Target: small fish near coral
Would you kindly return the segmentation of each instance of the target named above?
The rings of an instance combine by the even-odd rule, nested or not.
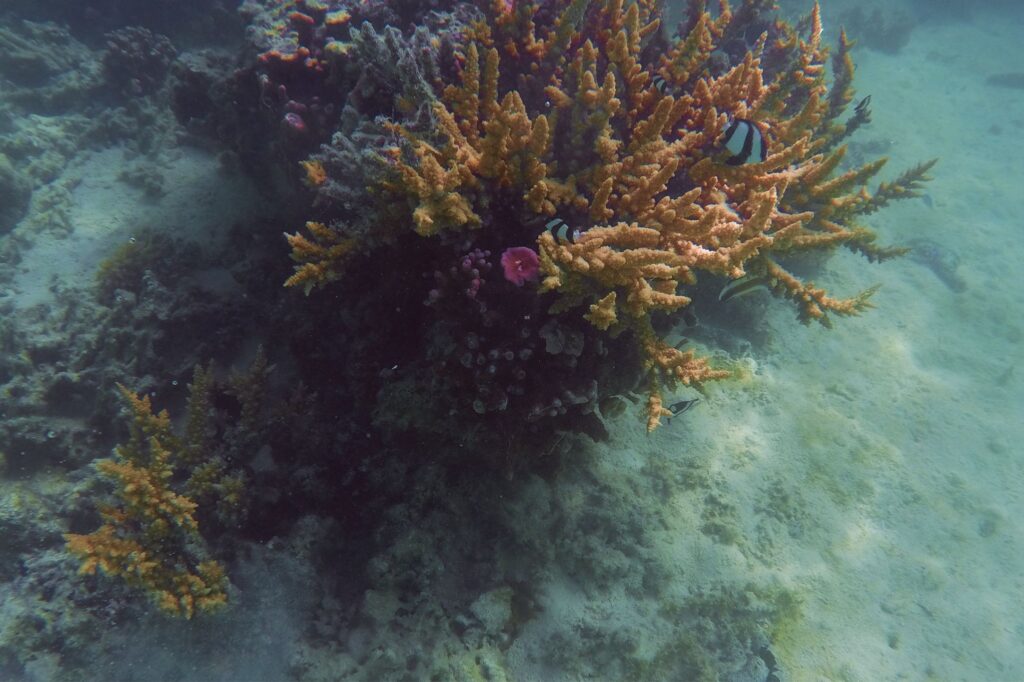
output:
[[[680,416],[691,409],[699,402],[699,398],[679,401],[669,405],[668,410],[671,414],[667,418],[667,422],[671,423],[672,419]]]
[[[870,111],[871,95],[867,95],[855,105],[855,118],[863,118],[865,123],[870,121]]]
[[[723,146],[733,155],[724,162],[735,166],[751,163],[764,162],[767,158],[767,145],[761,129],[758,124],[750,120],[738,118],[734,120],[724,134]]]
[[[545,227],[546,231],[556,237],[558,241],[563,242],[574,243],[580,236],[582,232],[578,229],[572,229],[563,219],[556,217],[546,223]]]
[[[770,283],[767,277],[762,276],[746,275],[729,283],[723,287],[719,294],[718,299],[721,303],[736,298],[747,295],[758,290],[771,291]]]
[[[934,241],[926,239],[915,239],[906,242],[905,246],[909,248],[908,257],[911,261],[915,262],[931,270],[936,277],[951,290],[957,293],[963,293],[967,288],[967,283],[958,272],[960,265],[960,258],[956,253]]]

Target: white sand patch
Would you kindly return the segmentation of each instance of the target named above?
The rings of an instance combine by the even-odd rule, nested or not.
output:
[[[230,224],[256,215],[260,204],[258,195],[246,177],[224,171],[214,155],[188,147],[176,150],[158,169],[164,180],[164,195],[150,198],[140,189],[126,183],[118,177],[129,164],[121,147],[83,153],[70,164],[59,181],[73,184],[71,219],[73,231],[66,239],[47,233],[36,236],[34,245],[25,255],[14,283],[17,305],[23,309],[51,301],[49,286],[54,280],[67,287],[82,289],[92,286],[97,267],[121,244],[146,229],[155,229],[176,237],[215,247]]]

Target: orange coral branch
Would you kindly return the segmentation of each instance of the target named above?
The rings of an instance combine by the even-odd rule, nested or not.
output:
[[[323,286],[339,277],[343,266],[356,252],[356,239],[343,238],[335,231],[318,222],[310,221],[305,224],[312,238],[307,238],[299,233],[284,235],[292,249],[292,259],[298,262],[294,274],[285,281],[284,286],[288,287],[302,285],[307,295],[314,286]]]

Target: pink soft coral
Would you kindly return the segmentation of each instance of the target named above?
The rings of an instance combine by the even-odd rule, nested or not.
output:
[[[502,252],[501,261],[505,278],[517,286],[521,286],[527,281],[536,281],[539,274],[539,258],[536,252],[527,247],[511,247]]]

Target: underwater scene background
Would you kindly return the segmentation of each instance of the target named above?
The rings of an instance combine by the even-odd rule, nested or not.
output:
[[[0,680],[334,680],[541,681],[1024,680],[1024,375],[1024,203],[1024,70],[1018,58],[1024,14],[1019,2],[825,0],[821,2],[604,0],[94,0],[87,2],[5,0],[0,7]]]

